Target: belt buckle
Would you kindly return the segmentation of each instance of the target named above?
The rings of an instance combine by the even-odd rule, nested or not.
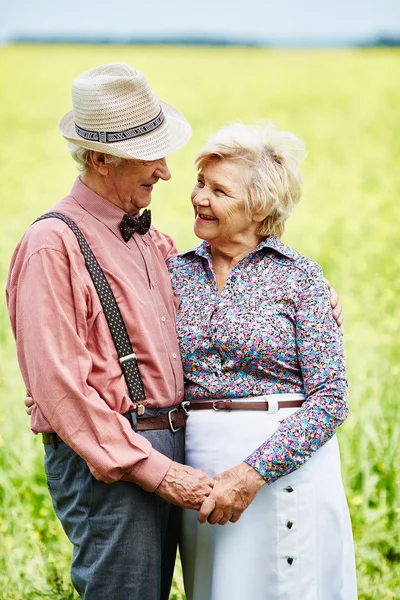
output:
[[[274,398],[273,397],[272,401],[270,396],[267,401],[267,398],[266,401],[268,403],[268,407],[267,414],[275,414],[278,412],[279,408],[278,400]]]
[[[212,401],[213,409],[213,410],[217,412],[221,411],[230,412],[232,409],[232,400],[229,398],[225,399],[217,399]],[[221,402],[225,404],[224,408],[217,408],[216,404],[217,402]]]
[[[181,402],[181,406],[187,418],[190,416],[190,413],[187,407],[190,407],[190,401],[186,400],[188,401],[183,401]]]
[[[172,421],[172,417],[171,416],[174,412],[178,411],[178,408],[172,408],[168,413],[168,419],[170,428],[173,433],[175,433],[181,429],[182,429],[182,427],[174,428]]]

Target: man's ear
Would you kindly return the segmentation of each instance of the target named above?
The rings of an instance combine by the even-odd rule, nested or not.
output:
[[[105,159],[105,154],[103,153],[92,150],[90,150],[90,163],[93,169],[95,169],[99,174],[104,175],[108,175],[109,171],[109,166]]]

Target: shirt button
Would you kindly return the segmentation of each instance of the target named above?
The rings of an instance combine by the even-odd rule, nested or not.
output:
[[[165,316],[162,316],[161,319],[162,322],[165,322],[166,320]]]
[[[175,360],[177,358],[177,354],[175,353],[173,353],[172,356]]]
[[[156,282],[152,281],[152,287],[155,287],[155,283]]]

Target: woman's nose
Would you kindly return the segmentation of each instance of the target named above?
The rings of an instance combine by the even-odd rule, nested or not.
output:
[[[165,158],[159,160],[156,168],[154,172],[154,176],[165,181],[169,180],[171,178],[171,174],[169,169]]]
[[[204,188],[196,190],[196,192],[192,197],[193,204],[196,206],[208,206],[210,203],[207,188],[204,187]]]

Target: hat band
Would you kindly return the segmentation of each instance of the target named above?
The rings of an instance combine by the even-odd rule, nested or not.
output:
[[[127,130],[116,132],[94,131],[83,129],[75,123],[75,129],[77,134],[84,139],[97,142],[106,143],[114,143],[138,137],[146,134],[158,128],[164,122],[165,117],[161,108],[159,114],[154,119],[136,127],[131,128]]]

